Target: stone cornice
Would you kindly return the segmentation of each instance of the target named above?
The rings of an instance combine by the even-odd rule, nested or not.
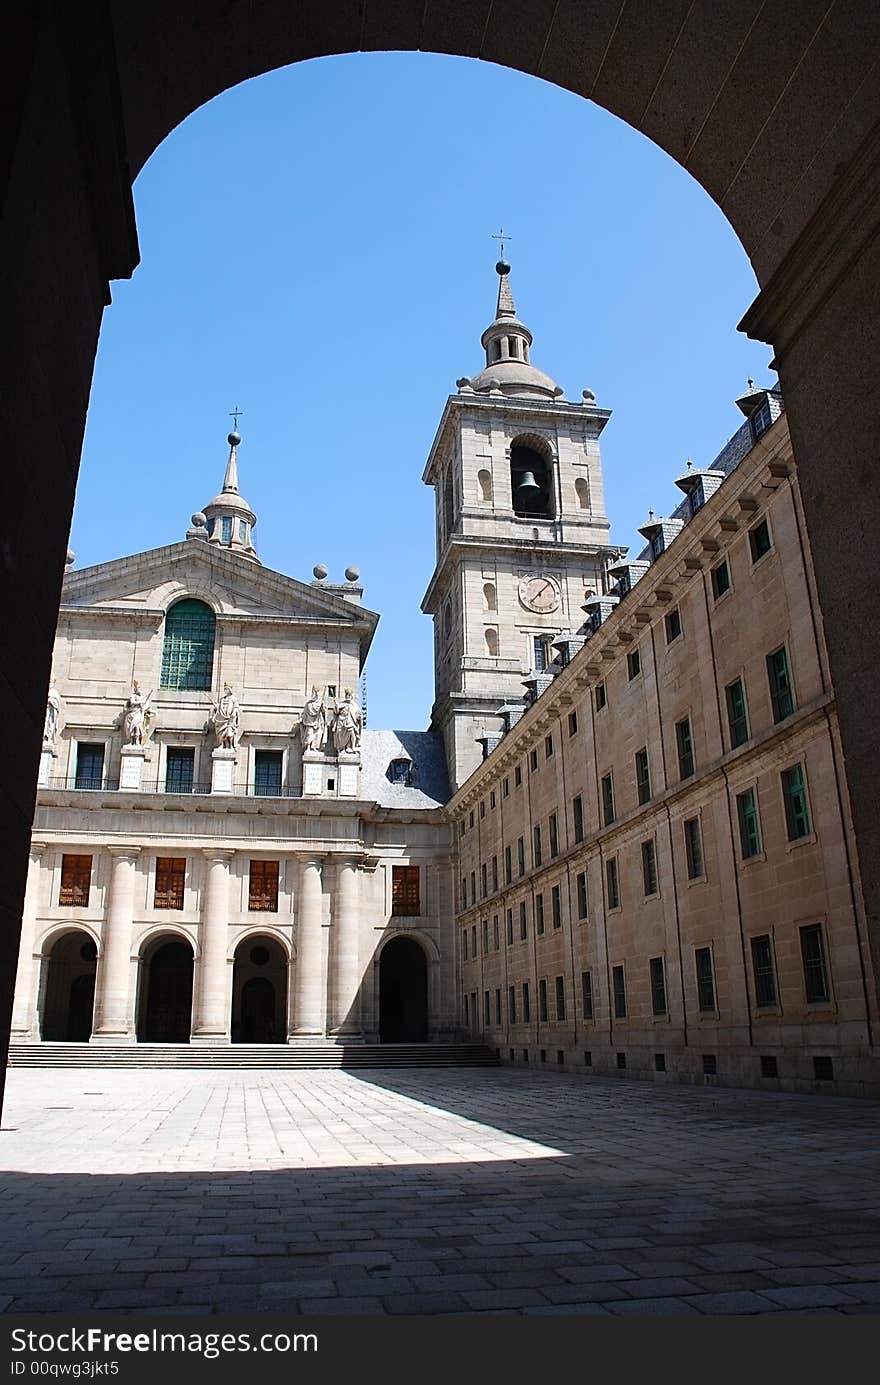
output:
[[[454,414],[463,410],[472,410],[517,418],[533,418],[538,415],[549,421],[563,417],[579,421],[584,419],[594,421],[598,437],[611,415],[611,411],[594,406],[563,399],[552,400],[504,395],[489,395],[474,392],[449,395],[431,447],[422,477],[424,484],[433,484],[433,474],[439,451],[447,429]]]

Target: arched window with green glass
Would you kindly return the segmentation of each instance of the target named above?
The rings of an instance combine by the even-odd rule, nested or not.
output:
[[[183,599],[169,609],[166,616],[160,685],[164,688],[191,690],[206,690],[212,687],[213,661],[216,623],[214,613],[206,603],[195,599]]]

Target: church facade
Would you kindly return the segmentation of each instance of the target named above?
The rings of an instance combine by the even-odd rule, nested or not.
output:
[[[737,402],[746,419],[709,467],[688,466],[676,483],[682,497],[668,516],[647,515],[638,556],[610,541],[599,442],[610,415],[586,389],[577,403],[531,361],[532,335],[515,310],[506,261],[500,261],[496,315],[481,339],[486,363],[448,398],[422,479],[435,490],[436,563],[421,606],[434,623],[435,698],[429,731],[395,733],[364,726],[357,690],[379,617],[365,607],[356,569],[334,584],[321,566],[307,583],[262,568],[254,545],[255,513],[239,493],[237,433],[233,433],[223,486],[178,543],[66,576],[47,717],[13,1021],[13,1041],[252,1043],[483,1041],[502,1059],[592,1074],[877,1094],[878,946],[866,919],[824,636],[783,402],[778,391],[753,387]]]

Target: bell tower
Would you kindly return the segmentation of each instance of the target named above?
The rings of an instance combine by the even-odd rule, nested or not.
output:
[[[577,404],[565,399],[563,389],[531,362],[532,333],[517,316],[510,284],[510,266],[504,258],[496,264],[499,281],[495,318],[481,336],[486,365],[474,378],[462,377],[446,403],[422,479],[436,490],[436,566],[421,607],[434,621],[435,699],[431,725],[443,733],[451,783],[458,788],[483,758],[478,738],[501,730],[500,705],[523,697],[523,678],[553,659],[552,641],[563,631],[576,629],[583,621],[581,607],[588,596],[605,589],[605,568],[622,550],[609,544],[609,524],[605,510],[598,439],[611,413],[598,407],[589,389]]]

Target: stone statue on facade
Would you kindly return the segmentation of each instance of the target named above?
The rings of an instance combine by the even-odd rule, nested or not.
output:
[[[230,684],[226,683],[223,691],[218,700],[213,704],[210,720],[215,730],[218,748],[236,750],[240,733],[240,707],[233,694]]]
[[[344,699],[341,703],[335,698],[333,726],[334,742],[337,754],[348,752],[358,752],[360,745],[363,719],[361,710],[355,699],[351,689],[346,689]]]
[[[43,737],[43,747],[54,751],[60,721],[62,704],[61,696],[53,682],[48,690]]]
[[[130,695],[126,701],[123,719],[123,741],[126,746],[142,746],[148,739],[152,713],[150,707],[152,692],[145,698],[140,691],[138,681],[132,681]]]
[[[322,694],[313,686],[311,695],[304,706],[299,725],[302,751],[323,751],[327,737],[327,721]]]

